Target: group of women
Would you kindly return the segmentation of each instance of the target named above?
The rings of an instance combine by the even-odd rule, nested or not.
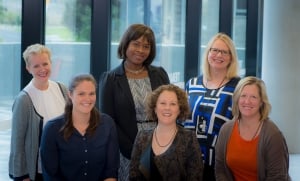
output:
[[[86,74],[78,74],[71,79],[68,89],[62,84],[50,80],[51,70],[51,54],[48,48],[39,44],[30,45],[23,53],[27,71],[33,76],[31,81],[16,97],[13,107],[11,149],[9,164],[9,176],[15,180],[93,180],[120,181],[163,180],[181,181],[247,180],[291,180],[288,174],[289,160],[288,149],[284,137],[279,129],[269,118],[271,108],[263,81],[255,77],[246,77],[241,79],[238,75],[238,62],[236,50],[230,37],[222,33],[216,34],[207,45],[202,65],[202,75],[189,79],[184,90],[170,83],[167,73],[164,68],[152,65],[156,52],[155,36],[151,28],[142,24],[133,24],[126,30],[118,47],[118,55],[122,62],[118,67],[101,75],[99,86],[99,111],[96,107],[96,94],[97,84],[93,76]]]

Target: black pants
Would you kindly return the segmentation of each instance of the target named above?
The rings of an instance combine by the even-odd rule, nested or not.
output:
[[[41,173],[37,173],[36,176],[35,181],[43,181],[43,175]]]
[[[204,181],[216,181],[215,176],[215,174],[214,167],[208,165],[204,165],[203,180]]]

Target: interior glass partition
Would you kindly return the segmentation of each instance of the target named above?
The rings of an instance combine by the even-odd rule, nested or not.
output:
[[[0,0],[0,67],[0,132],[0,180],[9,180],[8,173],[8,159],[10,147],[11,121],[11,110],[14,98],[18,93],[20,89],[20,67],[22,59],[21,58],[21,4],[19,0],[9,0],[11,1]]]
[[[201,44],[200,42],[201,47],[199,47],[201,52],[199,60],[202,61],[204,51],[208,42],[219,30],[219,14],[220,0],[203,0],[202,3],[202,9],[201,28]],[[199,72],[201,72],[201,66],[199,66]],[[201,63],[198,64],[201,65]]]
[[[91,0],[69,0],[67,1],[46,1],[46,24],[45,28],[46,32],[45,41],[46,39],[46,45],[51,49],[52,55],[52,72],[51,79],[65,83],[67,85],[70,79],[74,74],[81,73],[90,73],[90,43],[91,21]]]

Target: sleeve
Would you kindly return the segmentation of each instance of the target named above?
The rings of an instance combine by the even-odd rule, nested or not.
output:
[[[114,81],[109,72],[105,72],[100,76],[99,87],[99,103],[100,111],[105,113],[109,115],[114,119],[114,111],[113,106],[114,108],[113,102],[114,104],[113,85]]]
[[[102,179],[111,178],[117,178],[118,176],[118,170],[120,162],[119,153],[119,146],[118,141],[116,128],[113,120],[111,119],[108,120],[111,124],[109,136],[107,142],[106,159],[107,157],[104,173],[104,178]]]
[[[18,178],[22,179],[29,178],[29,172],[27,168],[25,149],[25,140],[26,134],[28,127],[30,115],[30,111],[28,109],[30,106],[27,100],[26,102],[25,96],[18,96],[15,101],[12,108],[12,117],[11,138],[11,148],[10,152],[9,169],[9,173],[12,178],[18,179]]]
[[[277,131],[276,133],[269,137],[269,141],[265,143],[264,144],[265,148],[264,149],[266,155],[265,156],[265,170],[266,176],[265,180],[268,181],[278,180],[287,181],[289,180],[289,176],[288,172],[289,166],[289,157],[288,148],[284,137],[280,131]]]
[[[187,171],[187,176],[189,181],[193,181],[195,180],[202,181],[203,177],[203,168],[204,168],[203,164],[202,155],[199,145],[198,141],[195,134],[191,131],[189,135],[190,142],[187,149],[190,150],[186,153],[188,153],[186,169]]]
[[[58,85],[63,96],[66,101],[68,100],[68,91],[65,85],[59,82],[57,82]]]
[[[142,151],[142,145],[140,144],[144,144],[142,142],[141,136],[142,138],[142,132],[138,132],[138,133],[135,140],[133,147],[133,151],[132,152],[130,165],[129,174],[129,180],[132,181],[137,181],[142,180],[142,175],[140,171],[139,170],[139,166],[140,162],[139,161],[141,157]]]
[[[166,71],[163,67],[160,67],[161,76],[163,80],[164,84],[170,84],[170,81],[168,75]]]
[[[62,176],[60,175],[59,166],[59,155],[56,140],[56,136],[60,135],[59,134],[53,124],[52,120],[45,125],[42,136],[40,149],[41,151],[41,159],[42,163],[43,175],[45,181],[57,181],[62,180]]]
[[[116,119],[116,115],[114,107],[115,107],[114,103],[116,102],[114,92],[115,76],[113,72],[105,72],[101,75],[99,83],[99,96],[100,94],[99,103],[100,111],[107,114],[112,117],[113,120],[115,120],[118,135],[120,148],[122,153],[125,157],[130,158],[131,149],[132,147],[132,141],[127,134],[125,134],[123,130],[120,126],[120,125]],[[124,145],[130,145],[125,148]]]
[[[226,126],[227,125],[223,125],[221,128],[215,148],[215,172],[216,180],[219,181],[224,181],[229,180],[227,173],[225,156],[226,154],[226,141],[225,141],[228,136],[226,135],[226,131],[227,133],[229,132],[225,130]]]

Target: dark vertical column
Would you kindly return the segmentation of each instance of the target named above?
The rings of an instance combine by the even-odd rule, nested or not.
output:
[[[111,0],[92,0],[92,8],[91,31],[91,53],[90,72],[95,78],[98,83],[99,81],[100,75],[105,71],[110,68],[110,44],[111,36],[110,32],[111,28]],[[96,100],[97,104],[100,101]],[[100,96],[97,96],[97,100],[98,98]]]
[[[262,38],[263,30],[262,32],[263,26],[263,1],[257,0],[249,0],[247,6],[248,6],[247,11],[247,18],[246,39],[246,60],[245,64],[246,68],[246,76],[250,76],[250,75],[254,76],[261,77],[262,55]]]
[[[200,29],[201,27],[202,5],[202,0],[187,0],[186,19],[186,31],[185,52],[185,65],[184,74],[185,72],[184,80],[186,81],[190,78],[198,75],[199,66],[200,48],[200,41],[201,33]]]
[[[233,0],[220,0],[220,4],[219,11],[220,9],[219,20],[219,32],[221,32],[225,33],[231,37],[232,37],[233,18]]]
[[[21,32],[22,30],[21,45],[21,53],[30,45],[35,43],[39,43],[44,44],[45,40],[45,1],[43,0],[22,0],[22,25]],[[27,71],[25,67],[25,63],[22,56],[21,63],[21,89],[30,81],[32,77]]]

